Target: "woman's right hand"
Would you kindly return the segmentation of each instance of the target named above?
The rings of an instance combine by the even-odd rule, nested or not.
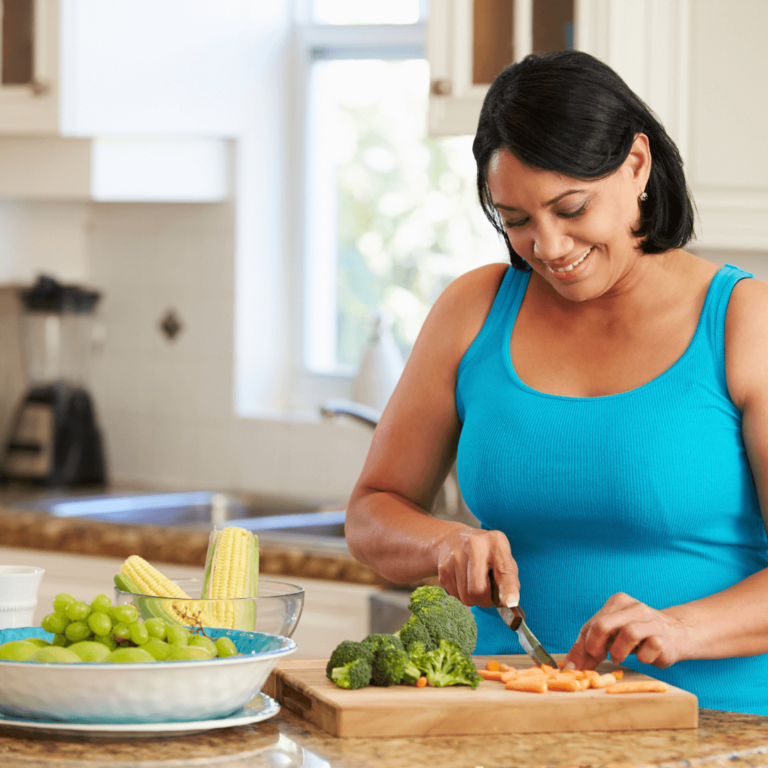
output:
[[[502,604],[511,607],[518,605],[520,588],[517,564],[513,558],[507,537],[500,531],[479,529],[466,526],[451,526],[450,530],[439,533],[431,544],[435,553],[439,584],[450,594],[469,606],[492,607],[491,588],[488,573],[493,572]]]

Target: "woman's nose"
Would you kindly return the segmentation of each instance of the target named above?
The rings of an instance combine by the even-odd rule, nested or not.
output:
[[[572,252],[574,245],[574,241],[570,236],[554,231],[540,231],[534,241],[533,250],[536,257],[541,260],[546,261],[553,261],[567,256]]]

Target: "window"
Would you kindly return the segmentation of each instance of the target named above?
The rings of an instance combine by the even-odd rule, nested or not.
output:
[[[417,0],[392,0],[385,4],[350,3],[343,0],[315,0],[302,40],[307,76],[304,257],[304,367],[313,374],[354,375],[370,331],[370,316],[380,308],[392,319],[394,337],[407,356],[432,303],[452,279],[478,265],[506,259],[506,252],[481,211],[477,199],[471,136],[431,139],[426,136],[429,72],[424,56],[425,6]]]

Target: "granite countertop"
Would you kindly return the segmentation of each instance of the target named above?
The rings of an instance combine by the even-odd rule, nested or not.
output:
[[[210,532],[180,527],[165,527],[154,525],[115,524],[81,518],[58,518],[37,511],[17,509],[11,505],[41,496],[40,492],[0,489],[0,540],[5,547],[28,548],[87,555],[123,558],[135,554],[153,562],[173,563],[204,567]],[[295,544],[281,544],[260,537],[260,573],[274,574],[386,587],[394,586],[351,556],[341,539],[333,549]]]
[[[83,766],[95,768],[198,766],[264,767],[406,768],[429,765],[441,768],[482,768],[559,766],[566,767],[608,766],[624,768],[646,766],[698,766],[712,768],[765,766],[768,761],[768,717],[701,710],[698,730],[675,730],[508,735],[499,736],[354,739],[337,739],[283,709],[275,718],[257,724],[180,737],[125,740],[96,740],[32,736],[27,732],[0,728],[0,764],[5,768],[49,768]]]

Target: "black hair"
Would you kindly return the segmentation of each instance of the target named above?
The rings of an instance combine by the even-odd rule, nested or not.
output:
[[[532,54],[505,69],[494,81],[485,97],[473,146],[477,169],[478,194],[484,213],[506,242],[513,268],[525,270],[527,265],[511,246],[500,216],[494,207],[487,181],[488,164],[495,152],[501,149],[507,150],[528,166],[583,180],[602,179],[617,170],[628,156],[637,133],[644,133],[648,138],[653,163],[646,188],[648,199],[641,204],[639,225],[632,235],[642,239],[640,249],[649,255],[684,246],[694,236],[694,206],[685,178],[679,151],[651,110],[610,67],[587,53],[569,50],[544,54]]]

